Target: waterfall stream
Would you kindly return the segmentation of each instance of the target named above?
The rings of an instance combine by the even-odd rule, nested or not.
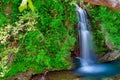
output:
[[[75,71],[79,77],[80,75],[84,76],[101,77],[99,78],[104,77],[112,77],[117,75],[120,74],[120,60],[116,60],[111,62],[99,63],[97,62],[94,52],[92,41],[92,35],[90,27],[90,23],[87,17],[87,14],[85,10],[80,7],[76,4],[75,3],[76,9],[76,11],[78,19],[78,30],[79,42],[81,57],[78,57],[80,66],[75,69]],[[102,79],[98,79],[96,80],[100,80]]]
[[[82,47],[81,48],[80,50],[82,51],[80,51],[82,55],[81,59],[80,57],[81,61],[83,67],[84,66],[91,64],[96,63],[95,56],[93,58],[93,52],[94,52],[92,44],[92,34],[90,28],[89,20],[87,19],[87,15],[85,10],[84,10],[76,4],[75,5],[77,9],[77,16],[79,21],[78,24],[79,41],[80,43],[78,44]]]

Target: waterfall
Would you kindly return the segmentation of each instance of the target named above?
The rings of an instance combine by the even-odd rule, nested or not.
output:
[[[92,34],[90,28],[89,30],[90,26],[89,21],[87,18],[87,14],[85,10],[84,10],[76,4],[75,3],[76,9],[76,11],[79,22],[78,23],[78,31],[79,35],[78,33],[79,37],[79,45],[81,49],[80,50],[82,57],[80,58],[82,66],[90,65],[91,64],[96,63],[95,56],[93,56],[93,53],[94,51],[92,47],[93,47],[92,44]]]
[[[94,53],[94,51],[92,41],[92,33],[90,27],[90,23],[87,17],[87,14],[85,10],[80,7],[76,4],[75,3],[76,8],[76,11],[78,19],[78,29],[79,43],[81,56],[76,58],[79,59],[79,63],[77,63],[81,65],[75,69],[75,74],[76,72],[78,76],[83,75],[81,76],[100,77],[100,78],[96,80],[100,80],[101,77],[111,77],[117,75],[119,75],[120,73],[120,60],[116,60],[111,62],[99,63],[98,64]]]

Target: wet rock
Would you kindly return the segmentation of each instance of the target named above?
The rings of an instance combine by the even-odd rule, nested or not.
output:
[[[114,50],[115,46],[114,48],[114,44],[113,46],[112,43],[107,40],[105,40],[105,43],[107,47],[111,50]]]
[[[103,61],[111,61],[116,59],[120,57],[120,51],[115,49],[115,47],[110,41],[105,39],[105,44],[110,51],[111,49],[111,52],[109,52],[104,56],[102,58]]]
[[[116,10],[120,11],[120,0],[84,0],[84,2],[87,2],[92,4],[97,5],[107,6]]]
[[[112,52],[111,52],[109,57],[108,60],[114,60],[120,57],[120,52],[116,50]]]
[[[116,59],[120,57],[120,51],[115,50],[115,51],[110,52],[106,54],[106,55],[101,58],[102,61],[111,61]]]
[[[120,80],[120,76],[116,76],[116,77],[108,79],[111,80]]]

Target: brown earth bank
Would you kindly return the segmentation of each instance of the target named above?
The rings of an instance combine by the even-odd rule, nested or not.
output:
[[[91,4],[98,5],[107,6],[114,9],[118,11],[120,11],[120,0],[84,0],[84,2],[87,2]]]
[[[29,73],[24,73],[19,75],[22,75],[18,77],[13,79],[8,79],[11,80],[86,80],[86,79],[86,78],[82,76],[78,77],[74,75],[73,71],[69,70],[61,71],[63,70],[59,71],[51,71],[49,72],[47,71],[44,73],[33,75],[29,75]],[[120,80],[120,76],[117,76],[113,78],[105,78],[101,80]],[[88,77],[87,80],[89,80],[89,79]],[[29,77],[32,76],[31,78]],[[90,80],[92,80],[91,78]]]
[[[52,71],[54,72],[50,71],[52,72],[46,72],[43,74],[39,74],[32,76],[30,80],[80,80],[80,78],[76,77],[73,73],[72,71]]]

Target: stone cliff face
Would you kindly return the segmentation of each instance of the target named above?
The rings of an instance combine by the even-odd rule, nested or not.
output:
[[[84,2],[87,2],[92,4],[97,5],[107,6],[114,9],[118,11],[120,11],[120,0],[84,0]]]

